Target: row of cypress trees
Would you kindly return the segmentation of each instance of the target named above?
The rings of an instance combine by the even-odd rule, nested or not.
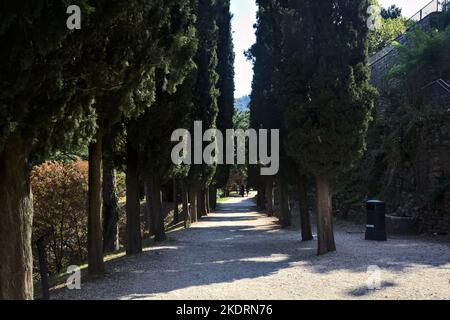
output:
[[[288,184],[298,184],[303,241],[312,240],[312,235],[307,202],[307,176],[315,182],[318,235],[318,255],[336,250],[332,224],[332,186],[338,175],[349,170],[365,149],[367,132],[377,91],[369,84],[370,73],[368,63],[367,36],[367,11],[370,1],[326,0],[322,1],[304,0],[258,0],[257,43],[251,48],[249,55],[254,61],[254,76],[251,100],[251,127],[281,130],[280,171],[276,180],[280,206],[280,218],[283,226],[290,226],[291,220]],[[251,174],[260,191],[260,205],[265,192],[265,206],[271,215],[273,208],[273,179],[260,177],[252,169]]]
[[[193,120],[202,120],[204,127],[215,128],[218,114],[222,128],[231,127],[232,98],[234,87],[232,76],[233,61],[230,25],[229,0],[138,0],[96,1],[78,0],[72,2],[82,9],[82,30],[69,31],[66,27],[66,1],[39,1],[26,2],[4,1],[0,11],[0,41],[9,45],[1,49],[0,84],[0,257],[0,299],[33,299],[31,234],[33,213],[32,194],[29,178],[31,164],[45,159],[54,152],[89,143],[88,256],[89,272],[94,275],[104,273],[103,252],[117,249],[117,199],[114,186],[115,157],[122,144],[117,132],[125,128],[125,159],[127,195],[127,254],[133,254],[142,251],[140,223],[140,183],[144,181],[151,206],[151,227],[156,240],[164,240],[164,223],[161,208],[161,185],[170,178],[182,179],[194,198],[207,198],[208,187],[215,181],[216,168],[204,165],[180,168],[170,164],[170,137],[173,129],[192,126]]]

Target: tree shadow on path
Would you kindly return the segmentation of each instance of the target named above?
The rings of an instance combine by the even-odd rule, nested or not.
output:
[[[361,234],[349,234],[342,230],[336,231],[336,240],[339,252],[320,257],[316,256],[316,241],[301,243],[299,231],[295,229],[281,230],[275,220],[255,212],[254,203],[249,199],[240,199],[234,203],[222,204],[217,213],[212,214],[191,228],[170,234],[170,240],[160,246],[154,247],[140,255],[109,263],[108,268],[111,273],[103,279],[83,284],[83,289],[77,292],[64,290],[56,292],[56,298],[69,299],[92,299],[149,298],[180,289],[209,285],[231,283],[238,280],[263,278],[276,274],[282,270],[301,266],[317,274],[328,274],[341,270],[358,273],[365,273],[369,265],[375,265],[396,272],[407,272],[411,265],[418,265],[437,267],[448,266],[450,255],[447,245],[435,244],[420,240],[398,239],[382,243],[364,241]],[[371,293],[362,287],[346,292],[348,296],[359,297]],[[386,287],[395,286],[395,283],[386,283]],[[433,245],[433,254],[429,249]]]

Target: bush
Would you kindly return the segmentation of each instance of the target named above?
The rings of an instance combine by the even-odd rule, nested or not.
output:
[[[369,55],[373,55],[387,46],[393,42],[397,37],[406,32],[406,31],[410,25],[406,19],[400,17],[393,19],[383,19],[380,28],[370,32],[368,37]]]
[[[46,251],[50,274],[57,274],[62,272],[67,266],[80,264],[87,259],[87,206],[88,184],[88,162],[79,160],[68,162],[47,162],[33,168],[31,180],[34,197],[34,209],[33,236],[35,240],[44,235],[48,235],[46,239]]]

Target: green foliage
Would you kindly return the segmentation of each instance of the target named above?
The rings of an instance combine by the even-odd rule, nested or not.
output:
[[[281,47],[282,39],[281,29],[282,15],[282,10],[281,1],[277,0],[261,0],[257,1],[259,8],[257,15],[256,34],[256,44],[252,47],[248,53],[249,58],[253,60],[254,64],[254,75],[252,89],[250,106],[251,114],[251,127],[257,129],[261,128],[270,129],[280,129],[283,123],[282,118],[282,112],[277,111],[277,98],[278,94],[277,90],[278,72],[282,59]]]
[[[424,146],[441,131],[447,120],[447,109],[432,105],[423,99],[424,86],[437,78],[446,77],[450,74],[448,53],[450,49],[450,39],[448,31],[440,31],[424,32],[420,30],[414,30],[408,35],[409,41],[407,46],[396,44],[400,54],[397,64],[390,72],[389,79],[395,78],[397,85],[390,90],[390,94],[385,96],[389,103],[384,120],[370,127],[368,142],[368,149],[363,159],[355,169],[350,176],[342,177],[343,182],[337,190],[346,203],[358,198],[360,203],[365,197],[380,197],[386,200],[389,205],[399,200],[393,198],[399,187],[392,180],[392,175],[397,171],[403,169],[406,164],[418,165],[417,161],[424,151],[418,147]],[[423,190],[418,190],[416,198],[422,205],[439,203],[448,188],[448,181],[444,179],[432,194],[424,194]],[[411,186],[414,190],[417,186]]]
[[[282,47],[282,32],[283,10],[282,1],[276,0],[257,0],[258,7],[256,29],[256,42],[247,53],[247,57],[253,61],[254,66],[253,68],[254,74],[250,99],[250,127],[254,129],[284,129],[284,124],[283,118],[284,110],[278,100],[280,96],[278,91],[279,71],[281,67],[283,56],[281,51]],[[253,165],[249,167],[249,180],[255,186],[259,179],[259,167]],[[282,154],[281,158],[284,159],[284,149],[281,145]],[[285,168],[284,162],[280,167]],[[285,139],[282,133],[282,141]]]
[[[390,7],[386,8],[382,8],[381,13],[381,17],[382,15],[383,19],[397,19],[402,17],[402,9],[398,7],[395,5],[391,5]]]
[[[42,157],[52,150],[75,144],[90,137],[94,130],[95,114],[92,108],[93,101],[91,97],[78,91],[78,72],[82,62],[83,39],[66,28],[66,1],[35,1],[21,2],[21,6],[11,0],[2,4],[0,20],[0,41],[4,44],[0,53],[1,64],[0,69],[1,78],[0,83],[0,152],[6,143],[13,136],[25,141],[29,148],[35,151],[35,157]],[[89,1],[73,1],[83,10],[85,20],[90,21],[92,12]]]
[[[193,58],[197,50],[198,41],[196,35],[194,9],[190,0],[170,1],[170,28],[165,35],[165,40],[170,48],[165,54],[164,60],[168,64],[157,70],[156,93],[155,103],[133,124],[133,130],[128,132],[129,138],[136,141],[141,152],[140,161],[143,174],[147,177],[158,176],[164,181],[172,177],[186,175],[187,168],[173,166],[170,160],[171,150],[173,146],[169,141],[174,130],[185,127],[189,125],[190,113],[193,107],[192,100],[192,82],[195,75],[195,65]]]
[[[140,118],[136,123],[136,127],[139,128],[137,136],[140,143],[141,156],[140,158],[142,173],[145,177],[150,177],[159,176],[164,183],[171,178],[185,178],[190,167],[182,166],[174,166],[170,160],[172,148],[175,146],[170,140],[173,131],[179,128],[184,128],[190,126],[190,112],[193,108],[192,99],[192,74],[186,78],[185,82],[177,87],[177,91],[172,94],[166,92],[158,91],[155,105]]]
[[[235,129],[239,129],[246,130],[250,128],[250,112],[248,111],[236,111],[233,117],[233,128]]]
[[[217,72],[218,59],[217,55],[218,35],[218,27],[216,23],[215,0],[199,0],[198,5],[196,9],[198,37],[199,41],[198,50],[194,60],[197,66],[197,72],[194,80],[193,95],[193,109],[191,115],[192,121],[202,121],[204,129],[215,128],[218,112],[218,107],[217,100],[219,93],[217,86],[219,76]],[[202,165],[192,165],[189,175],[189,181],[198,187],[204,187],[210,184],[215,173],[216,167],[204,164]]]
[[[356,160],[361,157],[366,147],[366,136],[376,93],[375,89],[369,83],[369,68],[367,62],[367,47],[366,43],[367,33],[365,10],[366,1],[338,1],[338,7],[331,1],[296,1],[292,4],[288,28],[284,28],[285,37],[283,77],[284,81],[283,98],[288,109],[286,119],[289,131],[288,152],[307,172],[317,176],[335,177],[338,173],[348,170]],[[335,24],[336,17],[340,18],[340,24]]]
[[[384,48],[388,45],[392,43],[398,36],[405,33],[408,28],[410,24],[406,19],[401,17],[396,18],[382,19],[380,28],[370,31],[368,37],[369,55],[373,55]]]
[[[95,35],[90,42],[85,44],[85,54],[86,62],[81,74],[87,74],[84,90],[93,91],[96,99],[95,109],[99,117],[98,125],[102,128],[107,128],[124,118],[136,118],[152,105],[155,99],[157,71],[161,69],[168,71],[164,75],[168,92],[173,90],[179,82],[177,71],[176,51],[186,40],[190,36],[180,32],[184,21],[175,21],[174,17],[182,12],[187,2],[169,1],[151,1],[139,0],[130,2],[125,0],[105,3],[98,8],[94,22],[86,27],[86,32]],[[105,21],[110,14],[117,19],[111,21]]]
[[[219,78],[217,85],[219,91],[219,95],[217,101],[218,106],[217,127],[223,134],[228,129],[233,128],[234,100],[234,91],[235,87],[234,80],[234,61],[235,57],[234,52],[231,23],[232,16],[230,12],[230,0],[218,0],[216,4],[218,33],[218,50],[217,48],[218,60],[217,71]],[[214,183],[222,187],[227,183],[229,176],[230,166],[226,165],[218,165],[214,179]]]
[[[230,170],[229,179],[225,183],[232,181],[239,184],[243,183],[247,180],[248,174],[248,164],[236,164],[231,166]],[[242,111],[236,110],[233,119],[233,128],[236,130],[240,129],[245,131],[250,128],[250,111]],[[247,152],[248,154],[248,149]]]
[[[450,73],[450,58],[448,54],[450,51],[450,27],[445,31],[434,30],[430,32],[425,32],[418,29],[414,30],[408,37],[408,45],[395,44],[400,54],[399,62],[390,71],[389,76],[401,80],[404,85],[402,89],[406,89],[410,95],[416,97],[421,90],[429,81],[441,78],[448,80]]]
[[[386,123],[387,129],[383,141],[382,149],[385,150],[386,157],[385,161],[391,164],[400,162],[404,159],[413,159],[417,150],[416,149],[421,138],[422,131],[432,131],[436,124],[441,124],[446,114],[446,110],[440,110],[430,106],[423,106],[419,108],[406,103],[397,107],[391,114]]]
[[[85,143],[93,134],[97,125],[102,130],[127,117],[136,117],[154,102],[156,87],[155,78],[157,69],[167,70],[172,67],[172,72],[165,74],[168,90],[174,90],[179,81],[177,61],[170,55],[180,43],[184,43],[190,35],[179,36],[175,29],[184,27],[173,22],[170,15],[176,15],[178,9],[183,7],[178,1],[98,1],[94,3],[80,0],[72,3],[81,6],[83,20],[82,29],[73,32],[65,28],[67,1],[35,1],[17,6],[8,1],[2,9],[2,21],[0,27],[0,38],[3,43],[10,43],[0,53],[3,63],[0,70],[2,75],[0,101],[0,151],[12,135],[18,136],[37,151],[35,158],[41,158],[55,149],[68,149],[73,144]],[[168,33],[177,36],[167,37]]]
[[[235,59],[231,26],[230,0],[217,0],[216,6],[217,14],[218,38],[218,51],[217,49],[218,59],[217,72],[219,76],[217,86],[220,92],[217,100],[219,111],[217,119],[217,129],[224,131],[233,127],[234,99],[234,57]]]

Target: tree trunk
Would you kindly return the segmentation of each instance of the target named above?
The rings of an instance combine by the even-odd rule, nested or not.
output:
[[[209,198],[210,210],[215,211],[217,207],[217,187],[215,186],[213,186],[209,188]]]
[[[302,241],[309,241],[313,240],[312,230],[307,200],[307,179],[305,175],[300,175],[298,183],[299,201],[299,206],[301,227]]]
[[[0,299],[18,300],[33,299],[33,279],[32,275],[33,267],[33,263],[31,242],[32,232],[33,202],[30,181],[26,146],[19,139],[11,139],[6,144],[4,150],[0,154],[0,255],[1,259],[0,266]]]
[[[324,177],[316,177],[317,191],[317,211],[318,245],[318,255],[322,255],[327,253],[336,251],[336,248],[334,238],[332,220],[332,202],[330,190],[330,184],[328,179]]]
[[[197,193],[197,214],[198,218],[201,218],[207,215],[206,213],[205,202],[205,191],[201,189],[199,189],[199,191]]]
[[[257,206],[258,210],[262,211],[265,210],[265,192],[263,184],[259,183],[258,186],[257,202]]]
[[[173,181],[173,194],[174,212],[174,224],[180,223],[179,222],[179,210],[178,205],[179,207],[178,198],[178,193],[177,182],[174,178]]]
[[[187,183],[184,181],[181,182],[182,192],[182,196],[183,212],[184,224],[185,228],[189,228],[192,222],[191,214],[189,206],[189,195],[188,197],[189,192],[188,190]]]
[[[196,188],[191,186],[189,189],[189,197],[191,205],[191,215],[192,221],[193,223],[198,222],[197,202],[197,190]]]
[[[218,194],[218,190],[217,186],[215,187],[214,188],[213,199],[214,207],[213,205],[213,210],[217,210],[217,204]]]
[[[107,155],[103,161],[103,244],[104,252],[107,253],[118,251],[120,249],[119,242],[119,230],[118,226],[119,214],[119,207],[116,189],[116,171],[114,168],[113,163],[109,160]]]
[[[151,179],[151,184],[152,208],[152,214],[151,218],[152,224],[152,233],[154,234],[156,242],[161,242],[166,240],[167,238],[165,234],[165,224],[162,205],[162,189],[161,182],[158,176]]]
[[[152,219],[153,215],[152,196],[152,191],[151,193],[152,187],[152,183],[150,179],[146,179],[144,186],[145,192],[145,221],[146,227],[150,235],[150,236],[154,236],[153,231],[153,223]]]
[[[278,189],[277,187],[278,193],[279,205],[281,226],[284,228],[290,227],[291,225],[291,211],[290,207],[288,189],[288,185],[283,178],[279,177],[278,180]]]
[[[206,188],[205,193],[205,201],[206,213],[209,214],[211,213],[210,195],[210,188],[208,188],[210,187]]]
[[[265,207],[269,217],[272,217],[274,212],[274,208],[273,189],[273,180],[270,178],[268,178],[265,185],[265,193],[266,205]]]
[[[97,140],[89,145],[89,183],[88,206],[88,270],[90,275],[103,275],[105,270],[103,258],[102,227],[102,174],[102,136],[100,131],[98,131],[95,138]]]
[[[126,255],[132,255],[142,253],[142,237],[141,232],[140,209],[139,175],[138,168],[138,152],[137,150],[131,141],[127,141],[126,152],[126,163],[127,167],[126,178],[126,215],[127,219],[126,228]]]
[[[151,236],[152,234],[152,225],[151,218],[153,214],[152,213],[152,204],[151,187],[151,183],[147,181],[146,182],[144,187],[145,191],[146,204],[145,209],[146,209],[144,214],[145,216],[145,227]]]

